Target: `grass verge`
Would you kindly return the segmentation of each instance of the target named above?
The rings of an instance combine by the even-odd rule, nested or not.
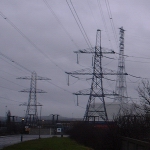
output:
[[[17,144],[12,145],[4,148],[1,150],[93,150],[91,149],[78,144],[74,141],[69,138],[62,138],[54,137],[52,138],[48,138],[33,140],[24,142]]]

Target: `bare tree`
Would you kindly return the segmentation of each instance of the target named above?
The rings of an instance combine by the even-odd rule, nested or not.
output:
[[[140,99],[141,99],[141,103],[145,112],[146,113],[150,113],[150,82],[147,80],[142,80],[137,89],[138,94]]]

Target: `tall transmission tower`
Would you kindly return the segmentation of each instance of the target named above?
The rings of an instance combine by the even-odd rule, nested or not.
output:
[[[103,85],[103,81],[104,75],[115,75],[118,73],[111,70],[103,69],[102,66],[102,60],[103,54],[114,54],[115,52],[106,48],[101,47],[101,31],[99,30],[97,30],[96,37],[96,44],[95,48],[87,49],[76,51],[74,52],[77,53],[77,57],[79,53],[86,53],[93,54],[94,56],[94,64],[92,70],[87,69],[83,69],[79,71],[70,72],[66,72],[67,74],[72,76],[77,75],[92,75],[92,80],[90,89],[88,89],[82,90],[76,93],[72,93],[75,95],[77,95],[77,101],[78,99],[78,95],[89,95],[88,103],[87,104],[85,114],[83,120],[86,121],[97,121],[101,119],[107,121],[108,119],[107,110],[106,112],[105,97],[107,96],[114,95],[116,94],[106,89],[104,89]],[[98,106],[95,106],[95,103],[98,102]],[[78,63],[78,58],[77,61]],[[69,77],[68,78],[69,80]]]
[[[120,40],[119,48],[119,52],[118,67],[117,73],[118,73],[116,81],[115,93],[118,94],[115,97],[115,101],[120,102],[120,109],[122,112],[124,108],[125,110],[124,106],[125,108],[124,104],[128,103],[127,87],[126,82],[126,76],[127,74],[125,70],[125,66],[124,51],[124,33],[125,29],[124,31],[123,27],[119,28],[120,30],[120,35],[119,42]]]
[[[43,77],[37,76],[36,72],[32,72],[31,77],[20,77],[16,79],[23,79],[30,80],[30,89],[25,89],[19,92],[25,92],[29,93],[29,96],[28,103],[24,103],[20,105],[24,106],[28,106],[27,107],[25,118],[25,121],[30,124],[36,124],[38,120],[37,106],[42,106],[41,104],[37,102],[37,95],[35,94],[40,93],[46,93],[45,91],[38,89],[37,88],[37,80],[50,80],[49,78],[45,78]]]

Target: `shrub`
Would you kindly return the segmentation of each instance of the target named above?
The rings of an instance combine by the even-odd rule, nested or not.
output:
[[[150,129],[150,117],[143,115],[121,115],[123,116],[118,116],[115,120],[116,123],[119,128],[118,133],[119,133],[121,137],[122,136],[133,138],[141,140],[145,140],[146,141],[148,140],[150,136],[149,137]]]
[[[70,131],[69,133],[71,138],[75,140],[81,144],[85,144],[83,145],[93,148],[95,150],[101,150],[99,149],[106,150],[119,150],[120,146],[120,141],[118,137],[117,126],[111,125],[108,123],[104,123],[105,127],[103,129],[103,124],[100,128],[97,124],[90,124],[86,122],[80,122],[82,123],[78,123],[75,125],[73,127]]]

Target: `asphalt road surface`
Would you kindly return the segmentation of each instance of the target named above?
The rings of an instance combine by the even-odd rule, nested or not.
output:
[[[2,149],[4,147],[18,143],[22,142],[21,141],[21,135],[11,135],[9,136],[0,136],[0,149]],[[38,139],[38,137],[39,139],[39,135],[23,135],[22,137],[22,141],[26,141],[34,139]],[[52,137],[52,135],[41,135],[40,137],[43,138],[45,138]]]

